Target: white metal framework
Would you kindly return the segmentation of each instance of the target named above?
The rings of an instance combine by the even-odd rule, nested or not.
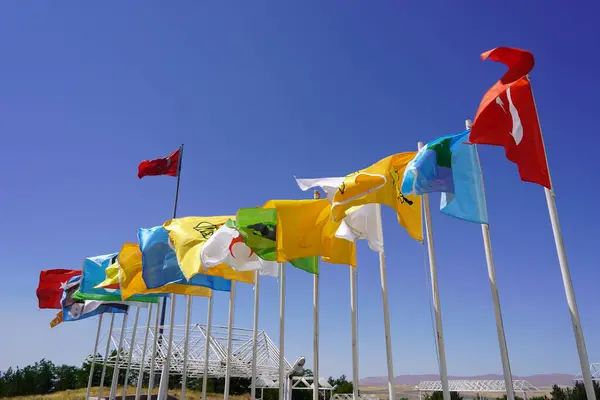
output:
[[[332,398],[332,400],[354,400],[354,397],[352,393],[347,393],[345,394],[335,394]],[[359,397],[360,400],[379,400],[379,398],[374,394],[360,394]]]
[[[187,370],[188,377],[203,376],[204,364],[205,344],[209,342],[208,375],[212,377],[224,377],[225,373],[227,353],[227,326],[211,326],[211,334],[207,341],[207,334],[206,325],[200,324],[190,325]],[[149,371],[152,357],[152,346],[156,333],[154,327],[149,328],[148,347],[144,361],[141,357],[146,327],[142,326],[137,329],[133,349],[131,349],[132,328],[120,329],[113,329],[110,341],[112,350],[117,348],[123,331],[124,337],[119,364],[119,369],[127,369],[127,357],[123,357],[123,353],[128,354],[132,351],[131,363],[129,367],[137,371],[142,363],[145,371]],[[252,359],[253,329],[232,328],[231,377],[252,377],[251,363]],[[279,349],[262,329],[258,332],[257,345],[257,376],[267,381],[277,381],[279,370]],[[173,342],[169,373],[174,375],[182,374],[185,325],[175,325],[173,331]],[[154,371],[161,371],[167,355],[169,326],[165,325],[161,336],[158,341],[157,352],[154,362]],[[286,375],[292,371],[292,365],[284,359],[284,370]],[[115,365],[116,353],[108,358],[107,364],[111,366]],[[99,352],[103,354],[103,349]]]
[[[590,364],[590,371],[592,378],[592,380],[596,381],[600,381],[600,363],[594,363]],[[581,373],[580,373],[573,378],[575,382],[583,382],[583,378]]]
[[[502,393],[506,392],[505,380],[449,380],[449,390],[457,392],[471,392],[480,393],[495,392]],[[442,391],[442,386],[440,381],[424,381],[418,384],[418,390],[422,392],[429,392]],[[513,380],[514,392],[538,392],[537,388],[528,382],[523,380]]]

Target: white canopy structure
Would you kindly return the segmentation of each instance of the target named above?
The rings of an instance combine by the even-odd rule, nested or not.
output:
[[[592,380],[596,381],[600,381],[600,363],[594,363],[590,364],[590,371],[592,378]],[[580,373],[573,378],[575,382],[583,382],[583,378],[581,373]]]
[[[203,375],[205,347],[207,342],[209,346],[208,375],[212,377],[225,377],[227,351],[227,326],[211,326],[211,334],[207,341],[207,334],[206,325],[200,324],[190,325],[187,373],[188,377],[195,377]],[[145,326],[138,326],[132,347],[132,327],[127,328],[123,331],[124,337],[122,351],[119,362],[119,369],[127,369],[128,356],[122,356],[132,351],[131,362],[129,366],[132,370],[138,370],[141,364],[146,372],[150,370],[152,351],[152,347],[156,333],[153,326],[150,327],[147,351],[143,361],[141,358],[144,341]],[[252,374],[251,366],[252,356],[252,329],[232,328],[231,377],[241,377],[250,378]],[[262,329],[258,332],[257,353],[257,375],[264,383],[278,381],[279,357],[279,349]],[[183,356],[185,325],[175,325],[173,332],[172,354],[169,371],[171,375],[183,374]],[[162,336],[159,340],[160,344],[157,348],[157,355],[154,362],[154,371],[161,371],[167,354],[167,339],[169,335],[169,326],[164,326]],[[112,350],[118,347],[122,331],[114,328],[110,340]],[[286,375],[292,371],[292,365],[284,359],[285,363],[284,368]],[[111,355],[106,364],[114,367],[116,355]],[[99,353],[104,354],[104,349]],[[106,342],[106,338],[100,342]]]
[[[505,380],[449,380],[449,390],[451,391],[467,393],[467,392],[480,393],[505,393],[506,391]],[[440,381],[422,381],[417,388],[420,392],[431,392],[442,391],[442,386]],[[514,391],[523,393],[534,392],[538,392],[537,388],[528,382],[523,380],[514,380],[513,383]]]

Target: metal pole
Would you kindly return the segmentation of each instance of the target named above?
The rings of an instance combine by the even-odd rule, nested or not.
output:
[[[150,400],[150,399],[154,385],[155,371],[155,365],[156,357],[158,356],[157,351],[158,341],[159,335],[159,325],[160,311],[157,307],[155,322],[154,334],[153,347],[150,366],[150,370],[148,392],[147,399]]]
[[[192,296],[188,294],[187,299],[187,307],[185,320],[185,324],[186,328],[184,336],[183,364],[182,379],[181,396],[181,400],[186,398],[187,371],[189,344],[189,335],[191,314],[192,300]]]
[[[350,267],[350,280],[351,314],[352,340],[352,351],[353,373],[352,379],[353,387],[353,396],[354,400],[358,400],[359,377],[358,370],[358,359],[357,336],[357,291],[356,276],[357,272],[356,268]]]
[[[313,275],[313,349],[313,400],[319,400],[319,279],[320,279],[318,271],[317,273]],[[314,199],[320,199],[320,192],[317,190],[314,191]]]
[[[135,344],[139,314],[140,308],[136,306],[136,310],[132,332],[131,340],[128,357],[124,384],[123,391],[122,400],[125,400],[126,396],[127,389],[131,362]]]
[[[391,333],[388,302],[387,289],[387,283],[385,263],[385,254],[383,250],[379,254],[380,272],[380,276],[382,292],[382,296],[384,320],[384,325],[386,348],[388,379],[388,388],[389,400],[395,400],[395,380],[393,370],[393,363],[392,350]],[[383,238],[381,208],[380,204],[376,204],[377,212],[376,210],[378,228],[380,233],[380,237]]]
[[[158,396],[158,400],[166,400],[168,392],[170,365],[174,329],[175,313],[176,297],[173,293],[171,301],[170,318],[170,328],[167,346],[167,351],[166,358],[164,361],[159,387]]]
[[[146,323],[146,328],[144,336],[144,342],[142,350],[141,359],[138,375],[138,379],[135,397],[135,400],[139,400],[140,398],[143,384],[144,372],[144,367],[147,348],[147,344],[149,335],[150,327],[150,322],[153,309],[153,304],[151,303],[148,308]]]
[[[499,294],[497,286],[495,268],[492,252],[490,232],[488,224],[481,224],[482,233],[488,270],[488,275],[494,308],[498,339],[500,351],[507,396],[507,400],[515,400],[515,396],[512,376],[507,347],[502,315],[499,298]],[[466,129],[471,129],[472,125],[472,120],[465,120]],[[482,187],[484,202],[486,204],[484,184],[482,179]],[[478,165],[480,165],[477,150],[475,150]]]
[[[591,374],[589,361],[578,308],[576,300],[562,235],[555,198],[555,194],[553,189],[544,188],[556,248],[564,287],[572,323],[584,384],[586,390],[587,400],[596,400],[594,385]],[[543,145],[551,187],[553,187],[550,175],[550,171],[540,123],[539,116],[533,95],[533,90],[531,89],[535,109]]]
[[[113,374],[111,388],[109,396],[109,400],[113,400],[116,398],[119,375],[120,361],[120,354],[122,350],[125,333],[126,325],[127,327],[128,312],[123,314],[123,318],[120,333],[119,344],[117,349],[115,361],[115,365],[113,370]]]
[[[257,361],[256,359],[257,355],[258,333],[259,302],[259,288],[260,274],[258,270],[255,273],[254,300],[254,310],[253,333],[253,339],[252,356],[251,367],[252,371],[251,392],[251,400],[256,400],[256,391],[257,369]]]
[[[103,365],[100,382],[100,386],[98,396],[99,399],[101,399],[104,386],[104,382],[107,364],[107,362],[109,355],[111,339],[114,323],[115,315],[113,312],[111,315],[111,320],[107,337],[107,341],[104,358]]]
[[[444,400],[450,400],[450,395],[447,371],[445,349],[443,335],[442,319],[437,276],[437,268],[434,250],[430,206],[428,196],[429,195],[425,194],[421,196],[425,218],[425,223],[430,270],[436,326],[436,337],[438,345],[439,368]],[[419,142],[418,147],[419,151],[423,147],[423,143]]]
[[[228,331],[227,344],[226,372],[225,377],[224,400],[228,400],[229,396],[230,382],[231,364],[232,342],[232,332],[234,321],[234,313],[235,291],[235,281],[231,281],[231,287],[229,303]]]
[[[103,314],[99,314],[97,333],[93,350],[92,359],[91,363],[89,376],[88,383],[86,391],[85,400],[89,399],[93,378],[94,369],[96,358],[97,349],[100,335]]]
[[[208,371],[210,352],[210,340],[212,320],[213,298],[213,294],[210,295],[212,296],[208,298],[207,328],[206,329],[206,340],[205,344],[204,365],[203,383],[202,392],[202,400],[207,400],[207,389]]]
[[[280,273],[280,321],[279,354],[279,400],[285,400],[284,385],[285,376],[284,371],[284,333],[285,311],[285,263],[279,263]]]

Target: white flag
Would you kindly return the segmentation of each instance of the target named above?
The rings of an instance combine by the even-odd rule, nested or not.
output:
[[[236,271],[245,271],[258,270],[261,275],[279,277],[279,270],[277,262],[273,261],[265,261],[258,257],[244,242],[239,232],[235,229],[231,228],[224,224],[207,240],[201,251],[201,260],[203,268],[209,268],[214,267],[220,264],[226,264]]]
[[[378,219],[377,208],[377,204],[367,204],[361,206],[353,207],[349,209],[341,224],[336,232],[335,237],[342,238],[354,242],[359,239],[364,239],[368,240],[369,247],[374,251],[379,252],[383,252],[383,238]],[[320,187],[325,191],[330,202],[338,188],[345,178],[341,177],[333,178],[296,179],[298,186],[304,191],[314,187]]]

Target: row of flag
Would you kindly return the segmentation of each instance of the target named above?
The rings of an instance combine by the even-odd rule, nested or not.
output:
[[[414,240],[423,241],[420,194],[442,192],[440,209],[444,214],[475,223],[488,223],[483,193],[480,165],[474,143],[505,146],[507,158],[517,164],[521,179],[551,188],[540,130],[528,76],[533,66],[533,54],[520,49],[497,48],[481,55],[483,59],[489,59],[506,64],[509,71],[484,95],[471,129],[460,133],[441,137],[427,144],[417,152],[398,153],[377,162],[369,167],[340,178],[296,179],[301,190],[319,187],[326,193],[327,199],[301,200],[270,200],[261,207],[239,209],[236,215],[174,218],[160,226],[138,229],[138,243],[124,243],[117,253],[85,258],[82,270],[42,270],[38,291],[39,307],[61,309],[54,322],[78,320],[105,312],[125,312],[128,304],[157,302],[162,295],[177,294],[209,297],[213,290],[230,291],[232,281],[254,284],[255,270],[266,276],[278,277],[278,263],[289,262],[295,267],[314,274],[318,273],[319,261],[356,266],[355,240],[366,239],[373,251],[383,252],[383,241],[375,204],[385,204],[396,211],[399,223]],[[177,176],[180,170],[181,149],[164,158],[142,162],[138,169],[138,177],[162,175]]]

